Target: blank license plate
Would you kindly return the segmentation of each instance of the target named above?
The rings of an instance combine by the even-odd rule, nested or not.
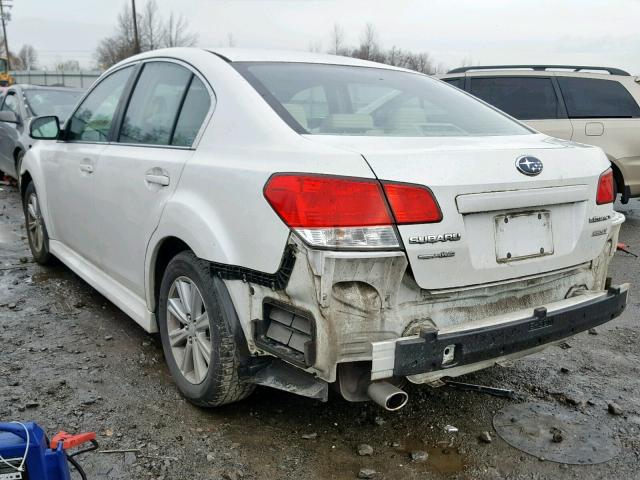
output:
[[[553,254],[553,239],[550,212],[546,211],[499,215],[495,217],[496,258],[498,262],[503,263]]]

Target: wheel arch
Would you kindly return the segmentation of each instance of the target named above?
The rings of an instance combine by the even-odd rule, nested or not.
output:
[[[607,155],[608,159],[610,160],[615,182],[616,182],[617,192],[621,194],[623,199],[626,197],[625,185],[624,176],[622,173],[622,171],[617,163],[617,160],[609,155]]]
[[[21,198],[23,201],[28,183],[33,182],[37,192],[43,220],[46,226],[50,239],[55,240],[57,237],[51,215],[48,202],[48,197],[47,184],[41,162],[40,153],[37,149],[23,150],[25,154],[21,164],[21,168],[22,172],[18,172],[18,186]]]
[[[19,188],[22,197],[27,186],[30,181],[33,181],[38,191],[43,190],[45,186],[41,180],[44,176],[41,170],[40,159],[38,154],[32,155],[26,155],[27,151],[20,145],[16,145],[13,151],[13,157],[17,167],[18,154],[23,151],[25,155],[24,155],[21,167],[22,172],[18,171],[17,170],[16,175],[19,180]]]
[[[190,238],[184,234],[169,233],[159,237],[149,245],[147,251],[146,280],[145,285],[147,301],[147,306],[150,311],[155,313],[157,309],[158,296],[164,273],[171,259],[183,251],[191,251],[198,257],[209,261],[211,260],[210,253],[200,245],[196,239]]]
[[[198,257],[199,256],[196,252],[189,244],[175,234],[161,238],[156,244],[153,253],[149,273],[149,280],[147,283],[148,295],[151,295],[149,304],[153,306],[154,317],[158,331],[160,327],[159,322],[158,305],[162,280],[165,272],[171,260],[177,255],[188,250]],[[250,356],[244,330],[240,321],[230,293],[223,281],[215,277],[214,282],[221,282],[219,289],[220,298],[222,308],[225,309],[229,323],[229,328],[236,341],[239,356],[242,364],[245,364]]]
[[[22,152],[24,152],[24,148],[21,147],[23,146],[18,145],[14,148],[13,153],[13,157],[15,162],[17,167],[18,155]],[[17,175],[20,175],[20,172],[16,171]]]
[[[195,195],[187,195],[183,198],[177,193],[165,206],[159,224],[148,242],[145,258],[145,290],[147,301],[147,306],[150,311],[155,312],[157,305],[157,297],[163,273],[169,260],[174,256],[184,250],[190,250],[200,259],[212,262],[228,263],[229,255],[232,251],[233,247],[225,233],[225,229],[223,224],[212,207]]]
[[[149,271],[149,288],[151,296],[150,303],[153,307],[153,311],[156,311],[160,287],[164,273],[171,259],[183,251],[193,251],[193,249],[184,241],[176,236],[168,236],[161,239],[155,247]]]
[[[29,171],[25,169],[25,172],[19,177],[20,179],[19,183],[20,195],[23,200],[24,200],[25,191],[28,184],[33,181],[33,179]]]

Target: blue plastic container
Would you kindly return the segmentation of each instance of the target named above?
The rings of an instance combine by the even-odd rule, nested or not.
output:
[[[70,480],[70,473],[66,455],[61,441],[55,450],[50,449],[44,432],[37,424],[30,422],[24,424],[26,431],[21,424],[11,423],[0,423],[0,455],[6,460],[23,458],[27,444],[27,432],[29,436],[29,444],[25,466],[25,471],[18,476],[19,472],[0,462],[0,480],[5,474],[7,479],[34,480]],[[10,461],[18,467],[19,462]],[[15,476],[9,474],[16,474]]]

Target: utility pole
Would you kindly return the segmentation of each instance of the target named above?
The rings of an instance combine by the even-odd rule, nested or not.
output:
[[[2,27],[4,40],[4,47],[6,55],[6,71],[7,73],[11,70],[9,48],[8,47],[8,42],[6,30],[6,21],[4,9],[13,7],[9,4],[4,5],[4,0],[0,0],[0,15],[2,23]]]
[[[140,53],[140,47],[138,31],[137,18],[135,0],[132,0],[132,8],[133,20],[134,36],[134,40],[135,52],[136,54]],[[6,40],[6,35],[5,37],[5,42]],[[0,4],[1,4],[1,0],[0,0]]]

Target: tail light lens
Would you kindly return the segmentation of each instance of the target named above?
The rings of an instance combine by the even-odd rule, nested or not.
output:
[[[614,182],[613,173],[611,168],[602,173],[599,179],[596,198],[597,205],[611,203],[615,200],[614,197]]]
[[[381,191],[380,184],[376,180],[314,175],[278,174],[271,177],[265,188],[265,197],[276,212],[288,226],[294,228],[299,227],[312,228],[392,225],[393,221]]]
[[[397,224],[407,224],[434,223],[442,221],[442,214],[440,208],[431,191],[426,187],[418,185],[386,182],[382,183]]]
[[[373,179],[304,174],[276,174],[269,179],[264,190],[265,198],[282,220],[310,245],[323,248],[350,249],[380,249],[399,248],[400,244],[395,228],[395,223],[423,223],[441,220],[440,210],[431,193],[426,187],[388,182],[381,183]]]

